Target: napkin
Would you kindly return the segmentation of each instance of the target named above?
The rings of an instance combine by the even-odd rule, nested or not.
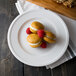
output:
[[[63,19],[67,26],[69,31],[70,36],[69,45],[64,55],[57,61],[49,65],[46,65],[47,70],[48,69],[51,68],[51,69],[56,67],[65,62],[75,57],[76,55],[76,20],[73,20],[60,14],[56,13],[57,14]],[[21,14],[24,12],[27,12],[33,10],[40,10],[38,9],[42,10],[40,9],[48,10],[44,8],[29,2],[25,0],[17,0],[17,2],[15,4],[20,15]],[[51,11],[51,10],[50,9],[50,11]],[[54,13],[55,13],[55,12],[54,11]]]

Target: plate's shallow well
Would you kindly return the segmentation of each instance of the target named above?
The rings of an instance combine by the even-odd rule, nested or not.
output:
[[[12,23],[8,31],[8,44],[10,49],[16,58],[22,62],[29,65],[34,66],[43,66],[53,63],[59,59],[65,52],[67,48],[69,39],[68,31],[66,26],[62,19],[58,16],[52,12],[44,10],[39,10],[37,11],[33,11],[26,13],[23,14],[18,16]],[[30,25],[33,21],[38,21],[40,22],[45,26],[45,30],[47,30],[51,31],[55,34],[57,38],[57,42],[54,44],[48,44],[48,47],[45,49],[39,48],[41,47],[37,48],[33,48],[29,46],[27,41],[26,38],[27,37],[26,30]]]

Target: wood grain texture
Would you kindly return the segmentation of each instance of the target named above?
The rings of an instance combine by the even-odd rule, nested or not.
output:
[[[52,76],[51,74],[51,70],[49,68],[48,70],[44,67],[36,68],[38,67],[32,67],[24,65],[24,69],[25,73],[24,71],[24,76]],[[30,75],[30,74],[31,74],[32,75]]]
[[[13,56],[8,47],[7,42],[7,32],[11,22],[12,22],[12,21],[18,14],[17,10],[14,4],[16,1],[17,0],[0,0],[0,76],[76,76],[76,71],[75,73],[76,67],[76,58],[74,58],[74,59],[67,62],[51,70],[52,69],[48,69],[48,70],[44,67],[32,67],[24,64],[20,62]]]
[[[62,5],[63,4],[58,4],[51,0],[26,0],[28,1],[43,7],[54,11],[66,16],[76,20],[76,7],[72,8],[68,8]]]
[[[76,76],[76,57],[74,58],[73,59],[68,61],[69,62],[64,63],[66,64],[66,68],[67,76]],[[63,67],[64,69],[64,66]],[[63,69],[63,71],[64,71],[64,70]]]
[[[16,0],[13,1],[13,0],[12,1],[12,4],[10,0],[0,0],[0,76],[23,76],[23,64],[21,63],[17,60],[15,58],[11,53],[8,47],[7,42],[7,34],[8,28],[10,25],[10,24],[14,18],[18,15],[18,13],[15,7],[14,3]]]
[[[61,66],[55,68],[51,71],[52,75],[53,76],[63,76],[62,73]]]

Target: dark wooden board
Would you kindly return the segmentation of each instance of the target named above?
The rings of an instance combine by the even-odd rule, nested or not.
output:
[[[12,1],[8,0],[0,0],[0,76],[23,76],[23,64],[21,63],[17,60],[15,58],[11,53],[8,47],[7,42],[7,34],[8,28],[11,22],[18,14],[18,13],[15,7],[13,0]]]
[[[19,61],[13,56],[8,47],[7,42],[7,32],[11,22],[12,22],[12,21],[18,14],[17,10],[14,4],[16,1],[17,0],[0,0],[0,76],[76,76],[76,71],[75,73],[76,67],[76,58],[73,59],[53,69],[52,70],[50,69],[47,70],[45,67],[32,67],[24,64]]]

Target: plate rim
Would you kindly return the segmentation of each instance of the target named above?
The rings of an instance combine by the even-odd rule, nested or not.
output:
[[[7,42],[10,50],[15,57],[20,61],[25,64],[32,66],[39,67],[48,65],[53,63],[60,59],[64,54],[65,53],[69,43],[69,32],[67,26],[61,17],[55,13],[49,10],[38,10],[44,12],[49,12],[54,14],[55,16],[56,14],[56,18],[57,17],[64,23],[66,30],[67,28],[66,32],[67,36],[67,40],[68,40],[66,45],[65,50],[62,55],[61,54],[58,58],[57,56],[57,59],[56,59],[52,62],[42,65],[35,65],[31,64],[33,65],[29,64],[23,62],[22,58],[21,58],[18,56],[16,54],[13,50],[11,46],[10,36],[10,32],[13,25],[15,21],[23,15],[28,13],[32,11],[26,12],[25,12],[22,14],[17,16],[12,22],[9,27],[7,35]],[[39,11],[37,10],[31,10],[34,11]]]

